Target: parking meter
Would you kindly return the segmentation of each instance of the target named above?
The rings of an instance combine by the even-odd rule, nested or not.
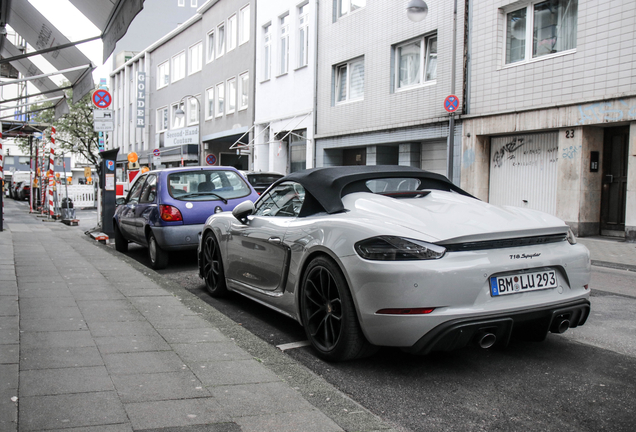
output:
[[[102,232],[110,237],[114,236],[113,218],[116,205],[116,162],[119,148],[105,151],[100,153],[101,159],[99,177],[99,184],[101,196],[101,222]]]

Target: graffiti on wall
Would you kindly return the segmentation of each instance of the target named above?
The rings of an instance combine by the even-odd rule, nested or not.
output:
[[[516,152],[522,147],[526,144],[525,139],[521,137],[515,137],[508,143],[507,143],[494,153],[493,158],[493,162],[495,167],[501,167],[505,160],[512,160],[516,159]]]
[[[580,104],[578,107],[579,113],[581,117],[575,125],[581,125],[587,122],[598,123],[618,121],[636,118],[636,104],[631,106],[622,99],[617,101],[593,103],[585,106]]]
[[[545,150],[537,148],[528,148],[532,143],[531,139],[526,140],[522,137],[515,137],[495,151],[492,160],[494,168],[498,168],[507,162],[513,167],[541,166],[543,170],[543,165],[546,161],[549,163],[557,163],[559,150],[556,146]],[[540,157],[544,151],[545,151],[548,157]],[[570,150],[570,153],[577,150]]]
[[[582,147],[581,145],[577,146],[570,146],[563,149],[563,153],[562,154],[563,158],[568,159],[574,159],[577,155],[581,151]]]

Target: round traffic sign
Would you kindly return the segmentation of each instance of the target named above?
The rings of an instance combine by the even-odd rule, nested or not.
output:
[[[107,91],[102,89],[97,89],[99,90],[94,91],[92,95],[92,101],[95,106],[99,108],[106,108],[110,106],[112,102],[112,98],[111,94]]]
[[[214,154],[210,154],[206,156],[206,163],[209,165],[213,165],[216,163],[217,159],[215,155]]]
[[[444,107],[446,111],[450,113],[454,112],[458,109],[459,105],[459,99],[454,95],[450,95],[445,99],[444,103]]]
[[[153,155],[156,156],[160,156],[160,150],[158,149],[154,149],[153,151]]]

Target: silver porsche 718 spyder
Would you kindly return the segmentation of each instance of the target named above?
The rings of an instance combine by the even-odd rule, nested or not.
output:
[[[478,200],[450,182],[446,177],[411,167],[393,166],[324,167],[293,173],[275,182],[255,203],[245,201],[230,212],[211,215],[202,230],[198,253],[199,272],[212,296],[219,297],[232,290],[295,319],[304,327],[308,338],[318,355],[327,360],[340,361],[370,355],[380,346],[400,347],[409,352],[423,354],[436,350],[450,350],[474,344],[483,348],[507,344],[512,335],[543,341],[548,332],[560,333],[585,323],[590,311],[590,259],[588,250],[577,242],[565,222],[545,213],[513,207],[499,207]]]

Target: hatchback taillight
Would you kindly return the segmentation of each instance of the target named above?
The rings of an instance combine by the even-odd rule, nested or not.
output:
[[[179,221],[183,221],[181,213],[176,207],[168,205],[160,205],[160,215],[162,220],[170,222]]]

